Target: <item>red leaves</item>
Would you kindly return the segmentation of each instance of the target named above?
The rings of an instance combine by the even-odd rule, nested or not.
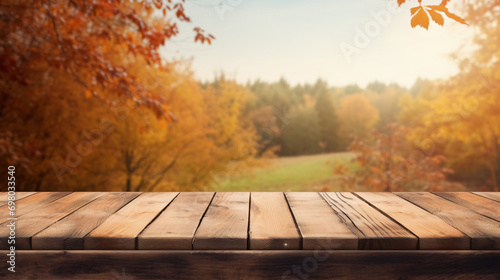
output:
[[[199,41],[203,44],[206,40],[209,45],[211,44],[211,39],[215,39],[215,37],[214,36],[210,34],[206,35],[204,34],[204,30],[197,27],[198,28],[194,28],[194,30],[197,34],[195,38],[195,42]]]
[[[29,172],[31,172],[30,165],[31,164],[30,159],[40,154],[36,146],[33,142],[26,142],[22,143],[17,136],[12,133],[13,132],[6,130],[8,131],[0,131],[0,158],[5,161],[8,165],[19,165],[26,169]]]
[[[454,171],[442,167],[448,159],[435,151],[427,151],[411,145],[406,139],[409,129],[398,125],[390,125],[386,128],[390,131],[386,134],[375,132],[372,144],[356,139],[349,145],[349,150],[355,153],[353,161],[359,168],[354,169],[348,168],[342,164],[335,166],[334,174],[341,175],[341,182],[344,186],[344,190],[354,190],[361,186],[367,187],[371,190],[376,191],[388,191],[405,190],[405,187],[420,184],[424,186],[433,186],[442,184],[448,174]]]
[[[153,3],[157,9],[161,9],[163,5],[163,4],[162,0],[153,0]]]
[[[151,109],[159,116],[167,116],[165,101],[158,99],[137,81],[133,79],[132,74],[116,58],[117,52],[140,57],[149,63],[158,65],[162,62],[158,49],[170,39],[179,34],[178,21],[190,22],[190,18],[185,13],[183,1],[159,0],[148,1],[82,0],[62,1],[44,1],[10,0],[1,8],[0,13],[11,20],[0,22],[7,44],[0,49],[0,68],[2,75],[20,85],[30,86],[25,79],[34,65],[42,65],[69,73],[82,87],[86,97],[105,98],[106,94],[99,94],[103,91],[130,98],[137,104]],[[215,38],[197,27],[195,40],[209,43]],[[173,11],[172,17],[167,20],[156,20],[152,15],[154,9],[162,11],[165,16],[168,11]],[[17,5],[9,5],[10,1]],[[43,40],[39,39],[42,34]]]
[[[183,21],[190,22],[190,18],[186,16],[184,12],[184,8],[182,4],[180,3],[178,3],[174,5],[174,10],[176,10],[176,17],[181,20]]]

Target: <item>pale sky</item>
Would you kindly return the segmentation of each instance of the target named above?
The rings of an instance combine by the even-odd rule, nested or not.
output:
[[[446,18],[444,27],[432,23],[428,31],[419,27],[412,29],[410,25],[410,8],[417,5],[417,1],[410,1],[398,11],[388,8],[390,0],[213,0],[186,0],[186,11],[193,21],[193,25],[181,26],[181,34],[167,45],[162,51],[165,58],[194,58],[192,67],[196,77],[203,81],[209,80],[222,71],[228,76],[244,83],[250,80],[276,81],[282,76],[293,84],[316,81],[320,77],[334,87],[355,83],[363,86],[372,81],[394,82],[410,87],[418,77],[433,79],[445,78],[457,73],[457,65],[449,56],[472,34],[472,29]],[[194,43],[194,33],[190,30],[198,25],[216,37],[212,45]],[[378,23],[374,14],[380,12],[391,15],[388,20]],[[370,41],[355,40],[360,30],[368,37]],[[341,47],[349,48],[354,51],[347,60]]]

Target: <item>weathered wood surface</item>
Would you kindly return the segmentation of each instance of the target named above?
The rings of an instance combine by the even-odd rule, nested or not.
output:
[[[32,237],[32,249],[51,249],[55,250],[74,249],[76,250],[84,248],[83,243],[83,239],[87,234],[93,230],[111,215],[140,194],[131,192],[129,193],[106,193],[83,207],[79,209],[72,214],[55,223]]]
[[[19,217],[24,215],[50,203],[71,193],[68,192],[46,192],[44,193],[40,193],[26,197],[23,199],[15,202],[15,217]],[[9,205],[7,204],[0,207],[0,221],[2,222],[6,220],[10,217],[9,210]]]
[[[283,193],[279,192],[267,193],[259,192],[257,193],[251,193],[250,221],[249,238],[249,249],[256,250],[260,250],[271,249],[275,250],[294,249],[301,249],[301,237],[297,230],[294,219],[291,213],[285,197]]]
[[[136,238],[144,229],[173,199],[179,193],[166,192],[164,193],[143,193],[111,216],[91,232],[84,238],[84,248],[94,250],[114,249],[115,250],[128,250],[136,248]]]
[[[343,222],[352,223],[351,228],[355,227],[361,231],[362,235],[359,240],[359,249],[405,249],[409,250],[413,249],[417,249],[418,240],[419,239],[399,224],[385,215],[356,196],[352,193],[324,193],[324,198],[337,213],[342,212],[348,219]]]
[[[487,198],[470,193],[460,193],[462,192],[453,193],[447,192],[449,193],[436,193],[437,195],[470,209],[476,212],[485,216],[496,220],[500,222],[500,210],[498,206],[499,203],[491,200]]]
[[[421,208],[399,197],[392,193],[376,193],[365,192],[361,193],[355,193],[359,196],[400,224],[418,237],[419,241],[419,249],[429,250],[438,249],[470,249],[470,238],[448,224],[436,216],[433,215]]]
[[[16,250],[198,250],[326,250],[500,250],[500,202],[494,199],[497,193],[249,193],[92,193],[88,192],[72,193],[56,193],[41,192],[26,194],[16,202]],[[8,249],[11,231],[7,225],[11,224],[8,205],[0,206],[0,249]],[[7,193],[0,193],[1,199]]]
[[[318,193],[286,193],[287,199],[302,237],[303,249],[309,250],[320,249],[335,249],[339,250],[346,249],[358,249],[358,237],[342,221]]]
[[[21,216],[16,222],[15,245],[17,249],[31,249],[31,237],[51,225],[63,218],[69,215],[81,207],[102,195],[104,193],[94,193],[89,192],[85,193],[72,193]],[[0,228],[0,248],[5,249],[9,247],[6,241],[8,235],[9,237],[9,228],[5,226]]]
[[[37,192],[16,192],[15,195],[15,199],[16,201],[31,195],[35,194]],[[0,193],[0,206],[2,206],[8,203],[9,200],[8,199],[9,196],[7,192],[2,192],[4,193]]]
[[[494,200],[500,202],[500,192],[473,192],[474,194],[488,198],[492,200]]]
[[[138,249],[150,249],[154,250],[171,249],[192,249],[192,243],[195,232],[215,193],[204,192],[200,193],[191,192],[193,193],[181,193],[161,215],[140,234],[138,241]]]
[[[253,250],[237,251],[134,251],[17,251],[17,261],[16,274],[4,269],[0,269],[0,279],[49,279],[53,280],[66,279],[204,279],[311,279],[418,279],[422,280],[433,279],[437,280],[450,279],[471,279],[494,280],[500,279],[500,270],[497,266],[500,262],[500,253],[496,251],[438,251],[417,250],[413,251],[373,251],[343,250],[321,251],[313,250],[257,251]],[[5,255],[8,251],[0,251],[0,255]]]
[[[207,211],[193,239],[193,249],[234,250],[238,250],[247,249],[248,233],[249,203],[250,194],[245,192],[241,193],[233,192],[235,193],[217,193]]]
[[[486,249],[500,249],[500,223],[477,213],[465,207],[431,193],[398,193],[398,195],[437,216],[452,226],[456,228],[472,238],[471,248],[477,250]]]

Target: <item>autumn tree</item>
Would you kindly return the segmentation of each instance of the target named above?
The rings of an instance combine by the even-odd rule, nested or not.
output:
[[[471,24],[477,28],[474,40],[475,51],[471,53],[467,52],[460,52],[456,54],[460,68],[459,74],[444,82],[435,84],[417,97],[417,98],[405,101],[402,119],[406,124],[416,127],[410,135],[413,141],[422,145],[430,140],[439,144],[435,147],[448,156],[450,167],[457,171],[457,179],[473,180],[477,183],[489,185],[491,189],[498,190],[500,185],[500,94],[500,54],[497,46],[500,41],[500,2],[493,0],[470,3],[466,5],[465,12]]]
[[[158,49],[170,39],[178,35],[178,22],[191,22],[185,11],[183,2],[171,1],[120,1],[108,0],[90,1],[74,0],[32,1],[17,0],[1,2],[0,8],[0,120],[11,125],[2,129],[5,134],[1,139],[3,154],[9,163],[24,162],[23,157],[28,156],[38,144],[24,143],[15,123],[20,120],[18,127],[22,126],[21,118],[15,121],[8,114],[14,111],[7,109],[16,106],[16,115],[31,116],[33,111],[48,103],[39,103],[43,99],[51,99],[52,91],[45,91],[47,84],[54,84],[61,77],[71,81],[72,87],[66,93],[93,97],[113,107],[113,98],[122,97],[131,100],[139,106],[150,109],[160,118],[171,119],[166,100],[146,89],[142,82],[124,64],[124,60],[116,60],[116,51],[120,52],[132,59],[139,57],[151,65],[160,65],[161,59]],[[213,37],[196,26],[193,36],[197,41],[210,43]],[[20,109],[13,103],[19,100],[31,100]],[[162,13],[164,18],[158,18]]]
[[[268,105],[252,110],[245,114],[245,118],[254,125],[257,132],[257,138],[255,142],[257,143],[257,156],[262,157],[260,156],[272,155],[279,150],[280,146],[279,142],[279,138],[283,129],[285,125],[278,120],[281,116],[279,111],[271,106],[272,105]]]
[[[376,108],[379,113],[379,120],[376,125],[376,129],[381,132],[385,132],[389,125],[398,121],[398,116],[400,112],[400,99],[404,96],[409,94],[407,90],[401,87],[396,84],[387,85],[382,83],[372,83],[367,86],[366,95],[372,105]]]
[[[365,139],[369,138],[371,130],[377,123],[379,119],[379,114],[376,108],[372,105],[370,103],[367,97],[362,94],[352,94],[345,97],[341,100],[341,106],[338,114],[342,124],[341,132],[344,138],[353,136],[361,139]]]
[[[368,142],[361,139],[355,139],[350,145],[348,149],[354,153],[352,162],[360,168],[350,168],[344,164],[336,164],[334,174],[340,175],[340,183],[345,191],[361,190],[372,191],[443,191],[447,189],[446,175],[452,172],[444,166],[446,162],[446,157],[433,151],[423,150],[413,146],[406,138],[409,129],[396,124],[389,124],[385,133],[373,131],[374,142]]]

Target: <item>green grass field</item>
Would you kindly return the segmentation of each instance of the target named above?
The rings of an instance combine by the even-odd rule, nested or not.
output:
[[[241,174],[233,176],[211,186],[214,191],[252,191],[256,192],[261,191],[322,191],[327,185],[330,191],[340,191],[341,189],[335,187],[338,179],[337,175],[333,174],[333,170],[335,162],[341,162],[356,168],[350,161],[354,154],[345,152],[346,153],[336,153],[307,156],[285,157],[266,160],[267,162],[264,167],[254,168]]]

